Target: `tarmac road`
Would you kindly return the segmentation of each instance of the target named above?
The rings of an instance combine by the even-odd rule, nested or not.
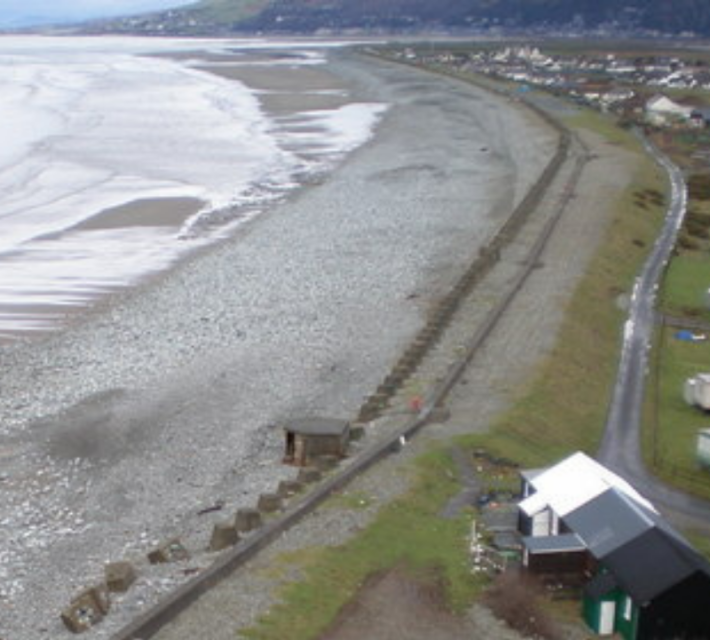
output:
[[[657,241],[636,282],[630,304],[629,316],[625,326],[621,359],[605,432],[597,457],[599,461],[629,481],[657,507],[675,526],[710,531],[710,502],[689,496],[664,484],[648,472],[643,463],[640,445],[640,417],[648,365],[648,357],[655,318],[655,300],[659,282],[672,252],[676,237],[685,216],[687,204],[687,190],[681,170],[648,142],[647,149],[668,173],[671,184],[671,197],[665,224]]]

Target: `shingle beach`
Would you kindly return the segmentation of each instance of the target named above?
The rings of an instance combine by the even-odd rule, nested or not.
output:
[[[0,487],[4,493],[0,515],[0,636],[12,639],[67,638],[58,614],[78,590],[101,578],[106,561],[143,557],[156,542],[176,535],[196,549],[205,547],[215,516],[196,514],[217,504],[231,511],[254,504],[257,496],[296,472],[281,464],[282,433],[273,426],[283,419],[315,414],[351,419],[422,324],[432,302],[445,293],[537,177],[556,147],[555,134],[515,104],[465,84],[340,51],[326,67],[363,101],[390,105],[372,140],[349,156],[333,173],[307,186],[238,230],[235,236],[129,292],[112,298],[59,334],[2,348],[0,391]],[[126,598],[121,610],[90,635],[103,639],[183,578],[166,568],[141,582]],[[284,96],[272,108],[284,109]]]

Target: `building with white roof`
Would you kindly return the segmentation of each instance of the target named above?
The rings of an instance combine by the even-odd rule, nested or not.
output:
[[[549,469],[523,472],[523,500],[519,503],[520,529],[522,534],[523,564],[528,570],[576,585],[583,584],[583,606],[585,622],[599,635],[619,634],[624,640],[669,640],[710,638],[710,609],[707,605],[710,591],[710,564],[677,532],[660,516],[654,507],[627,482],[583,453],[575,453]]]
[[[530,519],[528,534],[533,536],[554,535],[559,534],[559,520],[610,489],[615,489],[650,510],[655,511],[652,505],[635,490],[630,484],[585,454],[578,451],[549,469],[542,471],[523,472],[523,500],[519,506],[521,513]]]
[[[651,124],[660,125],[666,124],[671,121],[686,121],[690,119],[693,112],[693,108],[679,104],[664,95],[656,95],[647,102],[645,110],[647,119]]]

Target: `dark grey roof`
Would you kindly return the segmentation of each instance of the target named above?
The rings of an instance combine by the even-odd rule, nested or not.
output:
[[[689,547],[681,547],[661,529],[653,528],[604,558],[603,563],[614,575],[620,587],[639,605],[645,604],[697,572],[703,570],[703,563],[700,557],[696,558]]]
[[[619,586],[639,605],[645,604],[697,572],[702,572],[710,577],[710,564],[691,547],[687,541],[658,514],[647,509],[615,489],[611,489],[564,518],[565,524],[582,539],[590,551],[613,576],[613,583]],[[590,583],[591,591],[603,594],[603,589],[611,583],[611,578],[600,579],[599,584]]]
[[[658,516],[613,487],[566,516],[564,520],[565,524],[583,540],[594,557],[601,560],[615,550],[653,527]]]
[[[330,418],[316,417],[311,417],[292,420],[283,424],[285,430],[294,433],[306,435],[341,436],[345,434],[349,427],[349,422],[342,420]]]
[[[569,533],[555,536],[527,536],[522,539],[522,543],[527,550],[534,554],[555,553],[583,551],[587,548],[584,543],[576,534]]]

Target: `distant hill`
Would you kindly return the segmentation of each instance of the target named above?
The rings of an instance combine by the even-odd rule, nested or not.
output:
[[[688,32],[710,36],[710,0],[203,0],[186,8],[127,19],[107,21],[94,25],[95,30],[175,34],[180,35],[213,35],[250,32],[287,33],[344,32],[417,32],[445,29],[486,29],[496,27],[515,29],[551,29],[568,28],[585,31],[602,28],[611,31],[653,31],[674,34]]]

